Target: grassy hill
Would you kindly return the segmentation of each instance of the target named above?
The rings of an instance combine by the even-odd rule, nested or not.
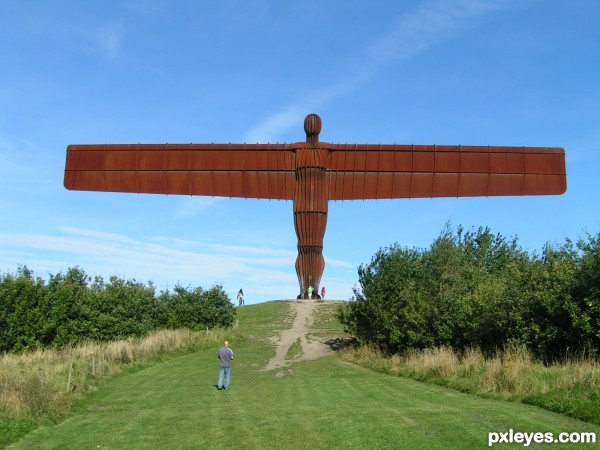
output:
[[[66,419],[57,425],[42,426],[23,437],[9,448],[47,449],[120,448],[147,449],[218,448],[271,449],[291,448],[306,449],[360,449],[369,448],[412,449],[487,448],[489,433],[524,432],[558,433],[591,432],[600,433],[600,427],[526,405],[484,399],[436,386],[373,371],[343,361],[335,354],[314,360],[297,362],[271,371],[263,370],[274,355],[278,333],[291,327],[294,319],[289,302],[279,301],[238,308],[238,324],[227,336],[235,353],[231,391],[215,390],[218,372],[216,354],[217,346],[175,358],[138,371],[121,375],[107,383],[80,403]],[[344,335],[335,317],[336,303],[315,303],[315,321],[310,330],[314,338],[330,339]],[[288,356],[292,360],[302,349],[290,349]],[[560,448],[582,448],[581,444],[561,444]],[[532,444],[531,448],[544,448],[539,444]]]

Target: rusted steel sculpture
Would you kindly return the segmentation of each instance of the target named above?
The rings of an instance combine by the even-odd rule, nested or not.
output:
[[[64,185],[67,189],[98,191],[213,196],[292,200],[298,245],[296,267],[300,290],[306,290],[311,284],[317,293],[324,268],[323,243],[327,220],[329,200],[381,199],[438,197],[550,195],[564,193],[566,189],[565,157],[563,148],[435,145],[332,144],[318,141],[322,120],[314,113],[305,118],[306,142],[287,144],[170,144],[68,145]]]

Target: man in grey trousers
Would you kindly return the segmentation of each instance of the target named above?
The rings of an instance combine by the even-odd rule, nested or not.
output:
[[[220,348],[218,352],[219,366],[219,377],[217,387],[218,390],[225,390],[229,389],[231,374],[231,362],[233,359],[234,355],[232,350],[229,346],[229,342],[225,340],[223,347]]]

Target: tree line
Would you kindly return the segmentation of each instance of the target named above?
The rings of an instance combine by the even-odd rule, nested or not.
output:
[[[355,336],[359,342],[373,344],[388,353],[400,353],[410,350],[445,346],[459,351],[476,346],[489,355],[510,345],[526,346],[536,357],[546,361],[568,358],[584,353],[592,357],[600,355],[600,235],[587,234],[575,242],[568,239],[561,245],[546,244],[541,253],[524,251],[518,244],[517,238],[507,239],[483,227],[469,231],[448,224],[427,250],[395,245],[379,250],[369,263],[358,267],[359,286],[354,288],[354,297],[341,309],[339,317],[348,332]]]
[[[113,276],[106,282],[100,275],[92,278],[78,267],[68,269],[65,273],[51,274],[47,281],[34,275],[26,266],[20,266],[15,274],[6,273],[0,276],[0,351],[20,351],[49,347],[59,348],[87,341],[105,341],[142,336],[152,331],[163,328],[172,329],[181,328],[200,329],[231,326],[235,319],[235,308],[221,286],[216,285],[206,291],[199,287],[187,288],[177,285],[172,291],[164,290],[157,293],[151,282],[146,284]]]

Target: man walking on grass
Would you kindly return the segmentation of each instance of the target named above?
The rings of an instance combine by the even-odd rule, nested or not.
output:
[[[220,362],[219,367],[219,377],[217,387],[218,390],[225,390],[229,389],[230,380],[231,376],[231,363],[234,355],[232,349],[229,348],[229,342],[225,340],[223,347],[220,348],[218,352],[218,358]]]

